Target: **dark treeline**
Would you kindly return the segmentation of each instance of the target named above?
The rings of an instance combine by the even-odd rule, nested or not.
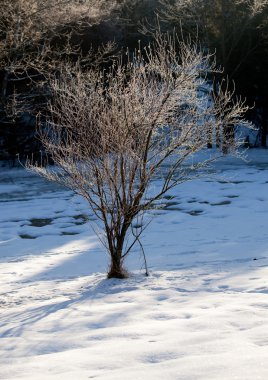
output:
[[[36,135],[36,116],[46,112],[46,105],[50,95],[48,82],[51,75],[57,75],[58,69],[78,61],[83,65],[105,65],[117,54],[128,47],[129,51],[133,51],[138,45],[138,40],[142,47],[150,40],[150,32],[160,24],[162,30],[176,31],[183,39],[191,38],[193,42],[198,40],[203,49],[215,53],[217,65],[222,67],[222,72],[213,78],[216,82],[228,77],[230,82],[235,81],[235,92],[246,98],[247,104],[252,107],[247,116],[253,121],[259,130],[258,139],[253,143],[259,146],[266,146],[268,101],[268,6],[265,0],[180,0],[108,0],[104,1],[78,0],[0,0],[1,19],[0,24],[0,159],[8,159],[15,165],[17,154],[22,160],[26,155],[39,154],[40,147]]]

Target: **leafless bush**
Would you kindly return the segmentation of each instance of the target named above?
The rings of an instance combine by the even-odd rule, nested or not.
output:
[[[56,165],[52,167],[28,163],[27,167],[50,180],[58,182],[72,189],[87,200],[90,208],[104,228],[105,236],[103,240],[111,259],[108,277],[124,278],[127,274],[123,266],[124,260],[136,242],[140,243],[140,235],[143,230],[143,225],[137,226],[137,218],[141,218],[148,209],[168,191],[178,184],[187,180],[222,153],[216,152],[213,156],[211,150],[206,158],[198,159],[197,153],[206,148],[208,137],[221,130],[223,125],[232,125],[245,122],[240,118],[246,108],[240,101],[233,102],[232,95],[226,90],[222,91],[216,102],[211,102],[206,95],[199,93],[200,86],[205,83],[204,75],[211,69],[209,56],[204,56],[197,47],[190,47],[180,42],[179,55],[176,48],[177,38],[159,33],[155,37],[155,41],[142,52],[138,50],[132,58],[129,54],[127,64],[117,62],[107,71],[90,70],[83,74],[79,68],[63,71],[61,77],[52,82],[53,96],[46,128],[40,129],[40,138],[46,150],[52,157]],[[233,139],[230,149],[235,155],[238,150],[239,142]],[[152,191],[150,189],[155,178],[161,178],[161,185]],[[194,157],[190,165],[186,163],[190,156]]]

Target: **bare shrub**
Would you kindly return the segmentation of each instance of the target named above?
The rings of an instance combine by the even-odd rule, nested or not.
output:
[[[153,44],[144,49],[143,55],[139,49],[133,57],[128,56],[127,64],[117,62],[107,71],[90,70],[84,74],[79,68],[63,71],[61,76],[52,82],[53,100],[50,106],[50,116],[46,122],[46,128],[40,129],[40,138],[45,148],[54,161],[56,166],[36,165],[29,161],[27,168],[51,180],[61,183],[85,198],[106,233],[102,239],[111,258],[108,277],[124,278],[127,274],[123,266],[124,260],[135,243],[140,243],[140,235],[144,228],[141,218],[168,190],[196,175],[199,169],[203,168],[220,155],[220,151],[205,153],[208,137],[216,130],[221,131],[223,125],[233,125],[244,122],[240,117],[246,109],[241,102],[232,100],[232,95],[225,88],[214,103],[200,92],[200,86],[205,85],[205,74],[211,69],[209,56],[204,56],[197,47],[190,47],[180,42],[179,55],[175,46],[178,42],[175,37],[157,33]],[[233,139],[231,149],[234,155],[238,152],[239,141]],[[151,186],[156,178],[160,179],[161,184],[152,190]],[[204,149],[203,158],[198,158],[197,153]],[[187,161],[192,156],[191,164]]]

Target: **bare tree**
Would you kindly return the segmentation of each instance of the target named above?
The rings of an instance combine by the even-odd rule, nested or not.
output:
[[[257,48],[256,44],[260,43],[265,35],[261,32],[267,30],[267,25],[268,0],[209,0],[205,1],[201,0],[159,0],[162,7],[158,9],[163,20],[174,25],[180,25],[184,33],[196,34],[197,33],[203,44],[208,48],[217,49],[216,53],[223,68],[231,79],[240,67]],[[259,36],[258,41],[252,37],[255,31]],[[239,58],[234,61],[233,56],[239,52]]]
[[[19,104],[27,103],[27,99],[37,97],[37,93],[32,93],[21,89],[29,86],[29,82],[39,79],[45,72],[50,71],[58,67],[60,61],[64,58],[72,56],[77,50],[75,46],[70,43],[72,32],[76,31],[87,25],[96,21],[104,11],[104,1],[88,0],[0,0],[0,9],[1,13],[0,26],[0,72],[1,86],[0,95],[1,109],[3,113],[3,119],[8,114],[13,120],[20,109]],[[112,2],[108,2],[111,6]]]
[[[11,0],[0,0],[0,10],[1,14],[0,23],[0,136],[4,142],[4,149],[0,149],[0,157],[11,158],[14,166],[18,153],[21,158],[30,151],[37,151],[41,148],[35,138],[35,115],[38,110],[46,108],[47,99],[50,95],[47,78],[51,73],[55,73],[64,61],[80,59],[82,34],[89,28],[107,14],[113,5],[113,0]],[[84,63],[91,63],[96,55],[88,45],[84,50]],[[107,55],[113,48],[112,43],[104,49]]]
[[[268,8],[268,0],[262,0],[160,0],[162,8],[159,7],[160,16],[168,26],[173,25],[180,25],[184,34],[198,35],[204,46],[212,51],[216,50],[217,63],[223,66],[222,73],[214,75],[214,93],[217,97],[217,85],[222,79],[228,75],[229,81],[235,80],[244,94],[252,98],[253,96],[252,92],[256,85],[255,82],[251,93],[247,93],[250,86],[249,82],[246,78],[256,64],[256,57],[260,51],[262,55],[267,46]],[[266,120],[264,115],[261,129],[262,133],[262,145],[266,146]],[[257,90],[266,93],[265,82],[258,86],[264,90]],[[229,135],[229,126],[225,132],[225,136]]]
[[[72,189],[86,199],[92,212],[96,215],[105,232],[103,240],[111,259],[108,277],[124,278],[128,275],[123,265],[124,260],[136,242],[140,243],[140,235],[143,230],[143,225],[137,225],[137,220],[159,200],[168,191],[180,183],[189,179],[219,155],[220,151],[199,160],[197,153],[206,147],[207,135],[225,125],[244,123],[240,116],[246,109],[242,103],[232,101],[232,95],[226,90],[219,95],[216,104],[212,102],[198,90],[205,81],[203,76],[210,68],[210,57],[203,55],[197,47],[191,47],[180,43],[180,54],[177,53],[175,37],[158,33],[156,34],[154,43],[147,47],[142,54],[140,50],[133,56],[129,56],[126,64],[117,61],[108,71],[91,70],[85,73],[78,69],[66,71],[60,78],[53,81],[53,100],[50,106],[50,116],[47,120],[46,128],[40,130],[40,138],[48,153],[53,159],[56,165],[51,167],[28,162],[27,168],[50,180],[58,182]],[[160,187],[152,188],[152,184],[156,178],[162,179]],[[238,142],[234,140],[231,147],[234,154],[237,154]]]

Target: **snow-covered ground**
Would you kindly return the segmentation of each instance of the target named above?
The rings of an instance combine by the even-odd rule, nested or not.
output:
[[[268,152],[264,150],[249,151],[249,163],[231,160],[216,165],[216,177],[203,179],[181,185],[165,198],[166,205],[146,230],[143,241],[151,274],[148,278],[144,277],[143,262],[139,249],[133,251],[126,264],[133,274],[126,280],[106,280],[107,257],[86,220],[91,218],[85,202],[71,193],[19,169],[0,168],[0,380],[82,380],[86,379],[117,380],[234,380],[268,380]]]

